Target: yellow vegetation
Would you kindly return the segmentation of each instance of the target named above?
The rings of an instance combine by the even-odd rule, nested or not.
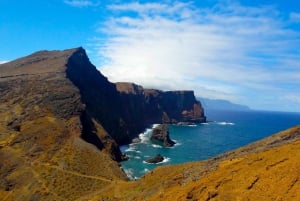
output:
[[[248,200],[259,201],[284,200],[288,201],[300,199],[300,159],[300,143],[299,139],[300,135],[300,127],[296,127],[267,139],[250,145],[217,158],[206,161],[190,163],[172,166],[159,167],[138,181],[132,182],[114,184],[101,195],[94,196],[93,200],[156,200],[214,200],[229,201]],[[289,137],[295,135],[295,140],[289,141]],[[257,147],[258,143],[262,147]]]

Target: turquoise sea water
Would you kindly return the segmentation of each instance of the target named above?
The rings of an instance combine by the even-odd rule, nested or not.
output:
[[[160,145],[152,143],[149,139],[151,132],[151,128],[147,129],[144,133],[140,134],[141,142],[124,146],[120,149],[131,158],[121,163],[123,169],[131,179],[139,178],[147,172],[160,165],[173,164],[207,159],[228,151],[234,149],[296,125],[300,125],[300,113],[267,112],[263,111],[205,111],[208,118],[208,123],[189,126],[185,126],[169,125],[170,137],[178,143],[173,148],[165,148]],[[158,153],[164,156],[165,160],[159,164],[149,164],[144,162],[147,158],[155,156]]]

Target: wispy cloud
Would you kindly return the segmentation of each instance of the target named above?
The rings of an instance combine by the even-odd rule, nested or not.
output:
[[[70,6],[76,7],[80,7],[80,8],[84,7],[97,6],[99,5],[99,2],[95,2],[88,0],[64,0],[64,3]]]
[[[290,13],[290,19],[293,23],[294,22],[300,23],[300,13],[297,13],[294,12]]]
[[[247,100],[247,95],[254,94],[264,96],[279,91],[283,94],[282,83],[300,87],[299,78],[300,74],[299,61],[300,52],[297,46],[300,41],[299,33],[292,29],[288,29],[285,25],[289,19],[284,19],[273,6],[255,7],[248,7],[228,1],[224,4],[221,3],[209,8],[197,8],[191,3],[178,2],[172,3],[137,3],[110,5],[110,9],[117,14],[110,18],[99,31],[106,34],[108,38],[105,42],[101,41],[95,43],[100,57],[105,57],[99,69],[113,81],[132,81],[150,87],[156,87],[166,89],[194,89],[198,95],[214,98],[223,98],[231,100]]]

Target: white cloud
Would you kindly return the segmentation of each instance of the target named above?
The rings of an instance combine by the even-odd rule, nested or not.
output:
[[[10,61],[4,60],[0,60],[0,64],[3,64],[8,62]]]
[[[93,1],[87,0],[64,0],[64,3],[70,6],[77,7],[81,7],[79,8],[84,7],[97,6],[100,4],[98,3],[94,3]]]
[[[246,94],[267,95],[281,88],[280,84],[285,83],[300,86],[299,79],[300,74],[299,59],[300,53],[297,46],[300,41],[299,33],[294,30],[285,28],[285,21],[281,18],[280,13],[271,6],[259,7],[247,7],[237,4],[218,4],[211,8],[196,8],[190,3],[175,2],[175,3],[149,3],[143,4],[137,3],[112,5],[108,7],[114,12],[120,12],[115,17],[111,17],[99,31],[104,32],[109,37],[103,44],[103,40],[96,44],[99,56],[105,58],[99,69],[112,81],[132,81],[146,86],[167,89],[194,89],[197,94],[213,98],[225,98],[233,101],[245,98]]]

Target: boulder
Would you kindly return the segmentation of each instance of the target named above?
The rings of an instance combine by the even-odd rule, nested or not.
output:
[[[150,158],[145,161],[148,163],[158,163],[163,161],[164,159],[164,157],[159,154],[158,154],[154,157]]]

